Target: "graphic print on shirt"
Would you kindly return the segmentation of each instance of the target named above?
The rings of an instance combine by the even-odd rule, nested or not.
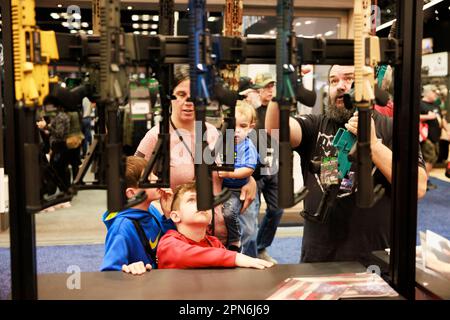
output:
[[[333,142],[334,135],[328,135],[324,133],[320,132],[318,134],[316,146],[316,151],[314,159],[316,161],[322,161],[323,158],[327,157],[336,156],[337,152],[336,148],[332,145],[332,140]]]
[[[326,158],[337,157],[339,151],[333,146],[332,142],[334,138],[334,135],[321,132],[319,132],[317,138],[315,155],[314,156],[313,161],[318,161],[322,164]],[[342,193],[343,192],[347,193],[352,191],[354,185],[355,175],[354,168],[352,164],[352,171],[349,171],[347,176],[342,180],[340,189]]]

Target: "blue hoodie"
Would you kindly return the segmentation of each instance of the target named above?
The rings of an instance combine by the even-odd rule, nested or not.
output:
[[[157,268],[156,261],[151,261],[143,246],[135,227],[133,223],[130,219],[137,220],[140,224],[146,235],[150,243],[151,248],[155,250],[160,238],[170,229],[176,229],[172,221],[164,216],[151,204],[148,211],[131,208],[118,212],[109,213],[108,211],[103,214],[103,220],[108,230],[105,242],[105,254],[101,268],[101,271],[117,270],[121,270],[123,265],[142,261],[146,264],[150,263],[153,268]]]

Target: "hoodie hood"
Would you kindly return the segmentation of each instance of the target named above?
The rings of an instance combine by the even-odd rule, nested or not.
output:
[[[116,219],[123,218],[128,218],[134,220],[140,220],[145,217],[149,215],[149,211],[145,211],[140,209],[129,208],[119,212],[111,212],[107,211],[103,214],[103,218],[102,219],[106,226],[108,230]]]

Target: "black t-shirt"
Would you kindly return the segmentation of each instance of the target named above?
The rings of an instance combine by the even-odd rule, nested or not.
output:
[[[441,131],[439,123],[437,119],[432,119],[434,120],[428,120],[424,122],[428,124],[428,139],[434,143],[439,142],[441,134]],[[435,103],[430,103],[423,101],[421,101],[420,106],[420,114],[428,114],[429,111],[436,112],[434,113],[439,113],[439,107],[434,104]]]
[[[390,231],[391,185],[378,169],[374,174],[375,184],[382,184],[385,189],[385,195],[370,209],[361,209],[356,206],[356,194],[341,189],[326,223],[322,224],[305,219],[301,258],[301,262],[350,261],[359,261],[366,265],[371,264],[371,251],[382,250],[389,247]],[[323,115],[306,115],[296,118],[302,127],[302,143],[295,149],[301,155],[301,163],[305,186],[309,189],[309,193],[304,202],[306,211],[312,213],[316,212],[322,196],[322,192],[315,176],[311,171],[310,160],[321,161],[323,157],[337,157],[337,150],[332,144],[335,133],[344,124],[339,124]],[[377,135],[388,148],[392,149],[392,119],[375,112],[373,114]],[[356,167],[354,163],[350,171],[356,172]],[[424,168],[423,160],[420,154],[419,161]]]

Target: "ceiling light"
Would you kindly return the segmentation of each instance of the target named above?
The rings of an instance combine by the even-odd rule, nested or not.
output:
[[[72,34],[77,33],[77,30],[72,29],[71,31],[70,29],[70,33],[74,33]]]
[[[150,33],[147,31],[142,31],[142,35],[147,35]]]
[[[53,12],[49,15],[54,19],[59,19],[60,17],[61,16],[57,13]]]
[[[211,16],[209,17],[208,18],[208,22],[214,22],[220,19],[217,17]]]
[[[133,23],[132,26],[134,29],[137,29],[141,26],[137,23]]]
[[[60,8],[62,7],[62,4],[58,4],[57,7]]]
[[[151,31],[150,33],[151,35],[155,35],[158,33],[155,31]]]
[[[86,22],[82,22],[81,25],[83,28],[88,28],[89,26],[90,25]]]
[[[86,32],[90,35],[93,35],[93,30],[89,30]]]
[[[385,11],[389,14],[392,12],[390,11],[392,10],[388,9]]]
[[[332,30],[325,32],[324,36],[325,35],[326,36],[330,36],[334,34],[334,31],[330,31]]]
[[[138,21],[139,20],[139,16],[137,15],[132,15],[131,19],[133,20],[131,21]]]
[[[153,16],[152,20],[156,22],[159,21],[159,16]],[[450,7],[449,8],[450,10]]]
[[[81,14],[77,13],[73,13],[75,14],[72,14],[72,17],[77,20],[81,20]]]
[[[275,30],[270,30],[269,33],[273,35],[274,33],[275,35]]]
[[[439,17],[435,17],[435,20],[439,21]]]
[[[146,14],[144,15],[142,15],[142,20],[145,21],[149,21],[150,19],[150,15]]]
[[[152,24],[151,27],[153,29],[158,29],[158,25],[156,24]]]
[[[306,20],[308,21],[305,21],[305,25],[308,25],[313,23],[314,22],[310,20]]]
[[[141,27],[143,29],[149,29],[149,24],[145,23],[146,24],[142,24]]]
[[[438,10],[433,11],[436,13],[434,14],[439,14]]]
[[[65,27],[69,27],[69,23],[67,21],[63,21],[65,22],[62,22],[62,26]]]
[[[128,6],[127,8],[128,10],[132,10],[134,8],[132,6]]]
[[[297,26],[301,26],[301,22],[298,22],[294,25]]]
[[[315,36],[320,37],[324,36],[320,33]]]
[[[141,34],[140,33],[139,31],[134,31],[133,33],[137,35]]]

